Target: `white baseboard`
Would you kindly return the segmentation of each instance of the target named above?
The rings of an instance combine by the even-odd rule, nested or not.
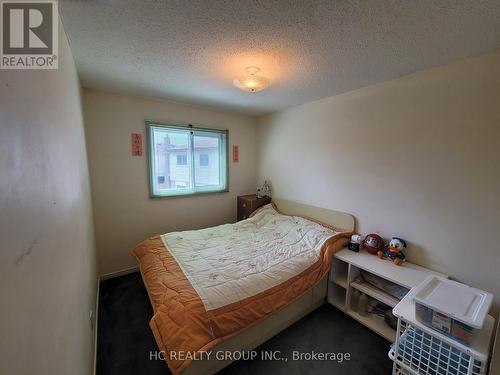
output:
[[[139,268],[138,266],[133,266],[135,267],[132,267],[113,272],[101,275],[99,278],[101,282],[102,281],[107,280],[112,278],[125,275],[136,272],[140,269]]]

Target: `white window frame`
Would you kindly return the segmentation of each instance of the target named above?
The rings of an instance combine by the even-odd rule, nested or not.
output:
[[[160,123],[161,122],[146,121],[146,128],[148,155],[148,166],[150,198],[160,198],[214,193],[229,192],[229,172],[228,139],[228,130],[206,128],[189,125],[176,125]],[[154,140],[153,131],[158,128],[169,129],[175,131],[189,132],[189,147],[187,161],[187,167],[189,168],[191,176],[191,187],[185,189],[173,190],[155,190],[155,179],[158,176],[153,172],[156,168],[155,147],[151,144]],[[194,157],[193,138],[197,135],[202,136],[208,134],[220,136],[219,161],[219,168],[220,184],[216,186],[204,187],[195,187],[195,166],[196,162]]]

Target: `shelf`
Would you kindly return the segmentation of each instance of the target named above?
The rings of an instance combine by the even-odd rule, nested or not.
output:
[[[346,306],[345,303],[346,294],[346,290],[342,287],[330,281],[328,287],[328,295],[327,299],[329,303],[341,310],[344,311]]]
[[[375,255],[370,254],[363,250],[362,249],[359,253],[344,249],[337,252],[334,259],[340,260],[351,264],[361,269],[365,270],[409,289],[419,284],[426,279],[427,276],[431,275],[436,275],[441,277],[448,278],[446,275],[438,273],[408,262],[404,262],[402,265],[398,266],[387,260],[380,259]]]
[[[447,276],[424,268],[406,261],[398,266],[387,260],[380,259],[375,255],[370,254],[363,250],[358,253],[344,248],[336,253],[333,259],[329,277],[327,302],[343,311],[351,317],[389,341],[394,342],[396,337],[396,330],[388,326],[382,317],[372,314],[363,316],[351,309],[352,292],[356,289],[370,297],[394,308],[400,301],[386,292],[364,281],[356,281],[363,270],[371,273],[408,289],[415,287],[430,275],[436,275],[447,278]]]
[[[331,298],[333,299],[329,300],[329,303],[338,309],[342,311],[345,311],[345,303],[344,305],[343,301],[337,300],[335,298]]]
[[[395,307],[399,302],[399,300],[382,290],[366,282],[362,281],[354,281],[350,284],[352,288],[354,288],[383,303],[391,307]]]
[[[394,342],[396,338],[396,330],[393,329],[386,324],[383,318],[372,314],[368,314],[367,316],[362,316],[357,312],[353,310],[347,310],[346,313],[353,318],[359,322],[380,335],[390,342]]]
[[[330,279],[336,284],[347,290],[348,283],[347,279],[348,275],[348,263],[338,259],[334,258],[332,262],[332,267],[330,273]]]
[[[338,275],[333,278],[333,282],[337,285],[343,287],[341,288],[347,289],[348,282],[347,281],[347,275]]]

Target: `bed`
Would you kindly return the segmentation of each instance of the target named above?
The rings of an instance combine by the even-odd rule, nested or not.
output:
[[[160,350],[173,374],[213,374],[232,362],[232,358],[205,354],[251,350],[325,302],[327,276],[334,253],[345,246],[354,228],[354,220],[351,215],[280,199],[273,199],[273,203],[260,208],[247,220],[200,230],[176,232],[155,236],[139,244],[132,252],[136,259],[154,311],[150,326]]]

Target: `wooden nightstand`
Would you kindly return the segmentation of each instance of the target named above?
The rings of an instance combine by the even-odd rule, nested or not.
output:
[[[255,194],[250,195],[237,196],[237,220],[240,221],[248,218],[251,214],[254,211],[258,208],[264,205],[271,203],[271,197],[257,198]]]

